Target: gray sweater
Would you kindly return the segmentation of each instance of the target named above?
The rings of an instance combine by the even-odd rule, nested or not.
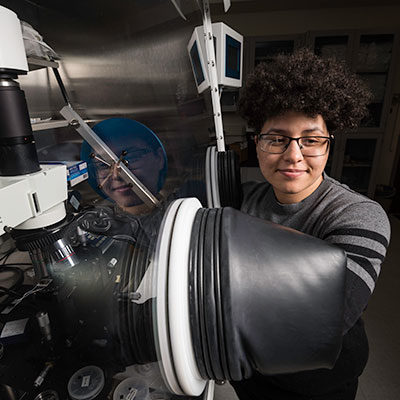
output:
[[[390,236],[390,226],[386,213],[379,204],[361,195],[324,174],[324,179],[320,186],[309,196],[301,202],[293,204],[281,204],[276,200],[272,186],[268,182],[260,183],[251,182],[243,185],[244,196],[240,211],[261,218],[292,228],[338,245],[348,254],[345,308],[344,332],[348,331],[356,322],[363,312],[374,289],[386,252]]]

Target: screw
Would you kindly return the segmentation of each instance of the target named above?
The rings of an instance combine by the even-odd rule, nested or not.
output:
[[[131,292],[129,295],[130,300],[132,301],[139,300],[141,298],[141,294],[138,292]]]

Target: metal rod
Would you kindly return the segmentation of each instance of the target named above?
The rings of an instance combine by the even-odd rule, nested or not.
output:
[[[64,85],[61,77],[57,68],[53,67],[52,69],[56,78],[58,84],[65,102],[66,102],[66,104],[70,106],[71,104],[69,100],[67,92]]]
[[[108,166],[109,167],[111,167],[111,164],[104,160],[100,157],[94,154],[93,153],[93,158]]]

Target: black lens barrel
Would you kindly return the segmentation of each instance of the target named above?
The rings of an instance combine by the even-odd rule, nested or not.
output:
[[[40,167],[36,150],[35,141],[33,136],[24,92],[20,89],[19,84],[11,79],[0,77],[0,176],[16,176],[40,171]]]

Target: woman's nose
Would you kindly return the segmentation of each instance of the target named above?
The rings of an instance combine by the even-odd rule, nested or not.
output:
[[[114,163],[111,168],[110,173],[110,177],[113,179],[117,179],[119,176],[119,168],[120,168],[118,164],[116,163]]]
[[[283,154],[283,156],[286,161],[293,162],[298,162],[303,160],[304,158],[302,153],[301,150],[300,144],[296,140],[292,140],[289,144],[286,150]]]

